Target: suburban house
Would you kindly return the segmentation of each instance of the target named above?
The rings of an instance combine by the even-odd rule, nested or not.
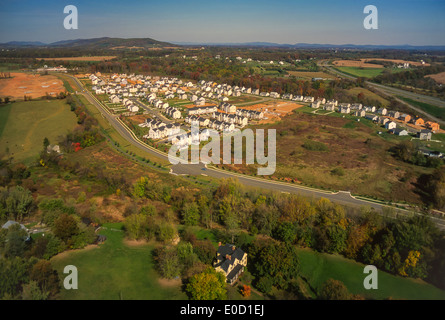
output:
[[[387,122],[385,124],[385,128],[389,130],[396,128],[397,126],[396,122],[392,121]]]
[[[383,115],[383,116],[388,114],[386,113],[388,112],[386,108],[379,108],[377,111],[377,113]]]
[[[365,106],[364,108],[366,112],[370,112],[372,113],[376,112],[376,107],[374,106]]]
[[[344,113],[349,114],[351,111],[351,109],[349,105],[340,105],[339,110],[340,113]]]
[[[321,102],[317,100],[317,101],[311,103],[311,108],[319,108],[321,103]]]
[[[378,121],[378,117],[377,115],[369,114],[365,116],[366,119],[376,122]]]
[[[393,118],[398,119],[400,117],[400,113],[397,111],[390,111],[388,114],[388,116]]]
[[[396,135],[401,136],[406,136],[408,135],[408,131],[404,129],[400,128],[395,128],[391,130],[390,131],[390,132]]]
[[[426,122],[425,123],[425,127],[434,132],[439,131],[440,127],[438,123],[433,122],[429,121],[428,121]]]
[[[335,105],[333,104],[327,104],[325,105],[324,105],[323,109],[329,111],[335,111]]]
[[[111,95],[109,99],[111,103],[120,103],[120,101],[121,101],[119,97],[115,95]]]
[[[2,229],[6,229],[6,230],[10,228],[11,226],[15,225],[19,225],[21,229],[25,231],[27,234],[27,236],[24,236],[23,239],[26,242],[28,242],[32,240],[31,237],[30,232],[23,224],[19,224],[18,222],[12,220],[8,220],[5,224],[2,225]],[[6,239],[5,241],[7,241]]]
[[[411,120],[411,116],[407,114],[402,114],[399,119],[405,122],[406,123],[410,121]]]
[[[219,242],[216,258],[213,264],[216,271],[221,272],[225,275],[226,279],[229,284],[233,285],[244,270],[247,265],[247,254],[242,250],[234,245],[230,244],[222,245]]]
[[[225,102],[220,104],[220,109],[225,112],[228,113],[236,113],[236,108],[237,110],[236,106],[229,103],[228,103]]]
[[[421,140],[427,140],[427,141],[431,140],[432,135],[431,131],[426,129],[423,129],[418,132],[417,133],[417,137]]]
[[[384,125],[391,120],[387,119],[389,118],[383,117],[379,117],[378,122],[380,124]]]
[[[169,116],[174,119],[178,119],[182,117],[181,112],[177,109],[173,107],[169,107],[165,109],[165,113]]]
[[[419,117],[415,117],[417,118],[412,119],[412,123],[415,125],[424,125],[425,121],[421,118]]]
[[[360,117],[364,117],[366,114],[365,110],[358,110],[353,114],[356,116]]]

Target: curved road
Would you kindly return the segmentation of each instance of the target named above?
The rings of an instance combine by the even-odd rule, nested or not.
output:
[[[201,175],[213,177],[218,179],[227,178],[237,178],[239,182],[252,187],[267,189],[284,193],[293,193],[315,197],[323,197],[340,204],[357,207],[364,206],[369,206],[379,211],[387,205],[355,198],[347,191],[331,192],[283,182],[266,180],[261,178],[257,178],[209,167],[201,163],[202,164],[179,164],[171,166],[171,173],[179,175]],[[88,101],[94,105],[109,122],[128,142],[144,151],[164,160],[168,160],[168,155],[144,143],[116,116],[112,114],[87,90],[83,86],[77,78],[67,75],[74,80],[80,91],[80,92]],[[431,217],[437,224],[441,228],[445,229],[445,221],[434,217]],[[398,213],[403,214],[409,211],[398,209]]]

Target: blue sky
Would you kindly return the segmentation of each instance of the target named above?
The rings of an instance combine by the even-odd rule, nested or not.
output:
[[[172,0],[168,1],[150,0],[105,1],[101,0],[82,1],[78,0],[0,0],[0,42],[17,41],[40,41],[48,43],[60,40],[99,37],[150,37],[161,41],[218,43],[231,42],[254,42],[258,41],[282,43],[290,43],[375,44],[445,45],[445,0],[365,0],[350,0],[344,1],[322,0],[305,1],[301,0],[236,0]],[[62,11],[66,5],[76,5],[79,13],[79,30],[67,30],[62,26],[65,15]],[[364,7],[370,4],[378,8],[378,30],[366,30],[363,26],[363,21],[366,16],[363,12]]]

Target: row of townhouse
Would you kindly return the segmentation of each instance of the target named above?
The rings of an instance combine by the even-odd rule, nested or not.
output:
[[[264,118],[264,113],[261,111],[251,110],[239,108],[236,111],[236,115],[239,116],[245,117],[249,119],[259,120]]]
[[[235,130],[235,126],[234,123],[230,123],[214,119],[213,119],[209,121],[208,127],[215,130],[220,131],[227,132],[227,133],[231,132]]]
[[[125,97],[122,101],[123,106],[127,108],[130,112],[137,112],[139,111],[139,107],[135,105],[134,105],[133,101],[130,100],[126,98]]]
[[[236,125],[240,127],[244,127],[248,123],[248,119],[244,117],[240,117],[235,115],[230,115],[223,113],[219,112],[215,112],[212,116],[213,119],[205,118],[196,115],[192,115],[185,118],[185,122],[191,125],[193,124],[197,124],[201,127],[206,127],[221,131],[226,131],[230,132],[234,130]]]
[[[164,112],[166,112],[164,113],[174,119],[178,119],[182,118],[182,114],[181,113],[177,108],[171,107],[167,107]]]
[[[219,109],[227,113],[236,113],[237,108],[236,106],[226,102],[221,102],[219,106]]]
[[[218,110],[216,105],[209,105],[211,106],[195,107],[190,108],[186,111],[188,111],[188,115],[194,115],[207,114],[211,114],[218,111],[216,110]]]
[[[240,116],[235,114],[229,114],[220,112],[217,112],[213,113],[212,117],[220,121],[226,122],[228,123],[232,123],[240,127],[245,127],[248,123],[248,118],[244,116]]]
[[[184,133],[180,135],[173,136],[171,139],[172,144],[175,145],[180,148],[187,147],[192,144],[199,144],[201,140],[202,141],[206,141],[210,135],[210,131],[208,129],[204,129],[199,132],[196,132]]]
[[[159,139],[163,139],[167,137],[170,137],[179,133],[180,133],[180,124],[176,123],[174,123],[166,124],[158,120],[148,119],[147,119],[145,123],[147,128],[149,128],[149,132],[148,134],[143,136],[143,138],[149,138],[155,140]]]

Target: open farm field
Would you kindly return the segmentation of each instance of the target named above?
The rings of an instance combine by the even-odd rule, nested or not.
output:
[[[445,84],[445,72],[440,72],[442,73],[433,74],[424,76],[427,77],[434,79],[437,82],[441,84]]]
[[[14,158],[14,161],[21,161],[29,164],[38,157],[39,152],[43,149],[43,138],[47,137],[51,143],[56,143],[59,136],[65,134],[76,126],[77,119],[74,113],[70,111],[70,107],[66,104],[64,100],[41,100],[37,101],[16,102],[0,107],[0,117],[2,120],[0,124],[0,144],[2,148],[0,152]]]
[[[310,80],[313,78],[322,78],[328,80],[334,80],[338,78],[330,74],[322,72],[313,72],[307,71],[309,72],[301,71],[288,71],[288,72],[291,76],[295,76],[298,79]]]

